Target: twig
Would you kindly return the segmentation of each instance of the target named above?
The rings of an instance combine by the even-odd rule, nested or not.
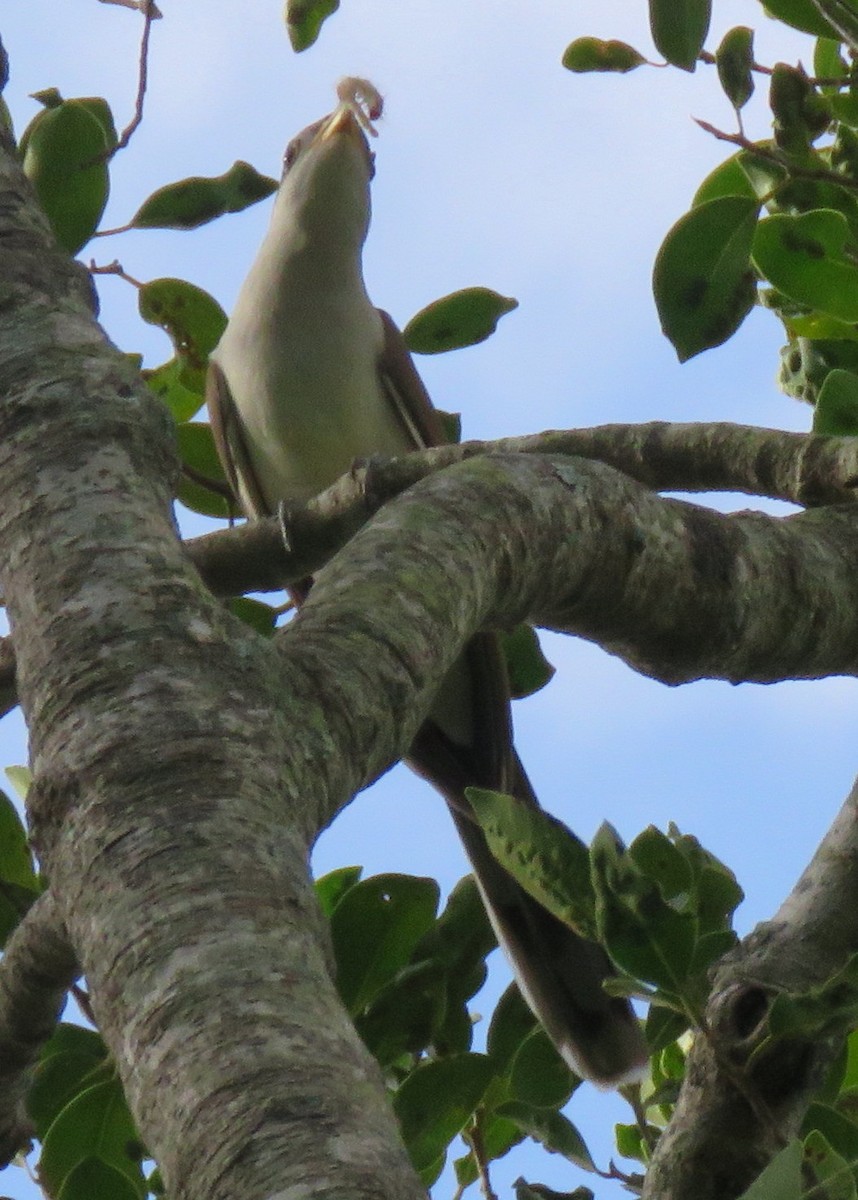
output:
[[[90,273],[94,275],[114,275],[121,278],[139,290],[145,286],[142,282],[133,277],[126,272],[118,260],[114,260],[112,263],[100,266],[94,260],[90,260],[89,269]]]
[[[144,24],[140,47],[138,75],[138,86],[133,117],[120,136],[118,141],[107,157],[107,162],[129,144],[131,138],[143,120],[143,110],[148,78],[148,57],[150,34],[152,21],[161,15],[154,3],[154,0],[140,0],[137,6],[143,11]]]
[[[756,142],[750,140],[742,133],[728,133],[699,118],[694,118],[695,122],[704,130],[720,141],[728,142],[756,157],[776,164],[787,173],[788,177],[806,179],[831,183],[851,191],[858,192],[858,180],[852,180],[832,170],[824,168],[806,168],[792,163],[783,155]]]
[[[480,1182],[481,1190],[486,1200],[499,1200],[491,1184],[488,1161],[486,1157],[481,1128],[479,1124],[480,1110],[478,1110],[474,1120],[468,1128],[462,1132],[463,1140],[470,1145]]]

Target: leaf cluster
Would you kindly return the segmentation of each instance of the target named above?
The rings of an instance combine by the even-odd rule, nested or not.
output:
[[[704,131],[739,148],[699,186],[689,211],[669,231],[654,263],[653,290],[662,327],[682,362],[727,340],[736,332],[754,307],[765,307],[781,321],[786,338],[779,378],[783,390],[814,405],[813,429],[819,433],[850,435],[858,432],[858,84],[854,55],[858,42],[858,21],[853,6],[834,0],[772,0],[764,5],[769,15],[814,37],[811,75],[799,64],[760,65],[754,58],[754,31],[743,25],[729,30],[713,54],[704,49],[711,13],[709,0],[650,0],[652,40],[669,64],[693,72],[699,63],[715,65],[722,90],[736,113],[737,129],[730,134],[701,121]],[[588,37],[573,42],[564,53],[563,64],[576,73],[603,71],[624,73],[649,64],[645,56],[625,43]],[[771,136],[752,140],[745,135],[742,114],[755,92],[756,78],[766,79]]]

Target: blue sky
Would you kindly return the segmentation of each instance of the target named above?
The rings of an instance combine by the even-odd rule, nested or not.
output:
[[[644,0],[580,0],[575,4],[486,0],[345,0],[313,49],[298,58],[291,53],[276,3],[162,0],[165,18],[153,28],[147,117],[116,165],[106,227],[122,224],[155,187],[190,174],[218,175],[239,157],[274,175],[290,135],[333,107],[334,83],[344,74],[366,75],[386,94],[387,106],[377,145],[374,220],[365,258],[369,293],[402,324],[426,303],[457,288],[480,283],[517,298],[520,306],[485,345],[417,363],[438,406],[462,411],[466,436],[489,437],[614,421],[733,420],[805,430],[810,410],[779,394],[775,384],[781,333],[772,315],[756,311],[731,343],[681,367],[659,329],[649,284],[653,259],[666,230],[686,209],[698,182],[726,153],[691,120],[693,115],[732,129],[732,113],[709,69],[693,75],[645,68],[624,78],[569,75],[559,64],[566,43],[583,34],[625,38],[651,55]],[[517,743],[542,801],[587,839],[606,818],[629,839],[651,822],[692,832],[735,869],[748,895],[737,917],[742,932],[772,912],[801,870],[853,782],[856,685],[852,679],[764,687],[701,683],[673,690],[638,676],[616,659],[581,641],[548,636],[544,644],[559,673],[548,690],[516,707]],[[89,1],[29,0],[5,8],[2,32],[14,72],[7,96],[19,131],[37,109],[27,93],[55,85],[67,96],[105,94],[122,124],[132,112],[139,22],[130,11]],[[354,804],[321,839],[314,859],[319,873],[346,862],[436,876],[448,887],[467,869],[442,805],[424,785],[398,768]],[[177,275],[205,287],[229,309],[268,221],[267,203],[190,234],[146,232],[94,242],[84,255],[103,263],[117,257],[137,279]],[[100,281],[103,325],[122,349],[144,351],[151,366],[170,356],[166,338],[137,319],[134,289],[109,277]],[[767,21],[757,0],[720,0],[711,45],[733,24],[754,25],[759,60],[810,58],[811,43]],[[600,1200],[619,1194],[617,1186],[590,1181],[534,1150],[503,1162],[494,1175],[499,1192],[521,1173],[565,1190],[588,1182]],[[624,1105],[583,1088],[569,1113],[604,1162],[610,1152],[610,1121],[627,1119]],[[21,763],[27,755],[18,718],[0,725],[0,760]],[[8,1171],[0,1189],[17,1200],[34,1194],[20,1172]],[[763,102],[749,119],[750,134],[765,134]],[[504,987],[505,967],[496,964],[494,990]]]

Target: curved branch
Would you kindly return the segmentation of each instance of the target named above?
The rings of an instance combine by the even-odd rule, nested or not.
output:
[[[809,506],[854,502],[858,485],[858,439],[791,433],[728,423],[675,424],[655,422],[642,425],[609,425],[580,430],[554,431],[490,442],[474,441],[417,452],[400,459],[378,460],[357,467],[308,504],[288,511],[286,551],[273,522],[223,531],[190,540],[187,549],[209,587],[217,594],[235,594],[243,590],[272,590],[313,573],[355,534],[373,511],[428,476],[456,463],[487,454],[571,455],[605,463],[655,491],[734,491]]]
[[[296,620],[277,636],[288,653],[289,688],[306,694],[306,703],[330,706],[330,744],[319,767],[323,774],[344,763],[365,763],[364,782],[405,751],[440,682],[468,638],[481,627],[510,627],[523,620],[593,640],[640,671],[671,685],[704,678],[762,682],[858,673],[858,506],[846,505],[779,518],[749,512],[728,516],[687,503],[659,497],[610,467],[581,459],[548,459],[518,455],[475,458],[425,479],[380,511],[317,575],[315,588]],[[381,694],[392,698],[381,713],[372,699]],[[342,785],[331,780],[328,795],[339,796]]]
[[[47,891],[34,903],[9,940],[0,964],[0,1169],[8,1164],[17,1152],[27,1146],[33,1133],[23,1104],[31,1081],[32,1069],[44,1044],[54,1031],[64,1006],[66,993],[80,973],[51,893]]]
[[[730,1200],[743,1193],[773,1155],[799,1131],[806,1111],[840,1050],[851,1023],[838,1013],[816,1039],[799,1033],[767,1044],[770,1005],[780,992],[801,993],[818,986],[835,974],[858,949],[858,788],[856,784],[802,876],[773,919],[760,925],[719,967],[707,1009],[708,1038],[698,1037],[689,1057],[686,1076],[672,1122],[658,1144],[644,1185],[644,1200],[683,1200],[693,1192],[696,1200]],[[739,1074],[756,1102],[752,1107],[734,1084]]]
[[[556,431],[489,442],[475,441],[418,452],[407,457],[357,468],[309,504],[288,514],[289,549],[285,549],[278,525],[274,521],[241,526],[191,539],[186,548],[207,585],[218,596],[277,589],[313,573],[354,535],[373,511],[423,478],[454,463],[489,453],[570,454],[607,463],[654,490],[735,491],[811,506],[853,501],[858,483],[858,439],[805,435],[726,423],[677,424],[656,422],[640,425],[607,425],[584,430]],[[10,639],[0,639],[0,717],[18,703],[14,677],[14,653]]]

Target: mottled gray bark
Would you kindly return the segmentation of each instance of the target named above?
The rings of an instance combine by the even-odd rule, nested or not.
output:
[[[32,1068],[44,1043],[53,1031],[65,1004],[67,992],[80,971],[57,913],[53,894],[47,891],[30,909],[25,920],[18,926],[6,946],[3,969],[0,973],[0,1147],[0,1163],[5,1164],[31,1139],[32,1131],[25,1104]]]
[[[219,595],[233,595],[250,590],[272,590],[313,573],[341,548],[380,506],[434,472],[471,457],[500,453],[578,456],[602,462],[657,491],[734,491],[788,501],[805,506],[854,502],[858,475],[858,440],[787,432],[725,423],[671,424],[656,422],[640,425],[609,425],[582,430],[555,431],[488,442],[471,441],[415,453],[407,458],[359,466],[316,501],[286,514],[287,545],[277,522],[257,523],[196,538],[188,544],[189,553],[209,587]],[[0,714],[16,704],[14,651],[9,639],[0,639]]]
[[[361,783],[359,764],[321,770],[322,747],[303,754],[311,735],[291,736],[283,700],[300,708],[313,683],[300,681],[206,591],[176,537],[169,503],[176,464],[166,415],[92,321],[84,273],[55,252],[13,156],[0,147],[0,575],[15,640],[19,694],[29,725],[34,782],[27,800],[34,843],[50,880],[53,901],[89,984],[93,1007],[147,1144],[162,1165],[169,1193],[178,1200],[271,1196],[295,1189],[317,1196],[415,1197],[423,1193],[397,1137],[378,1070],[365,1052],[338,1001],[330,975],[325,929],[308,879],[307,850],[333,778],[343,796]],[[14,974],[4,959],[4,980],[14,988]]]

